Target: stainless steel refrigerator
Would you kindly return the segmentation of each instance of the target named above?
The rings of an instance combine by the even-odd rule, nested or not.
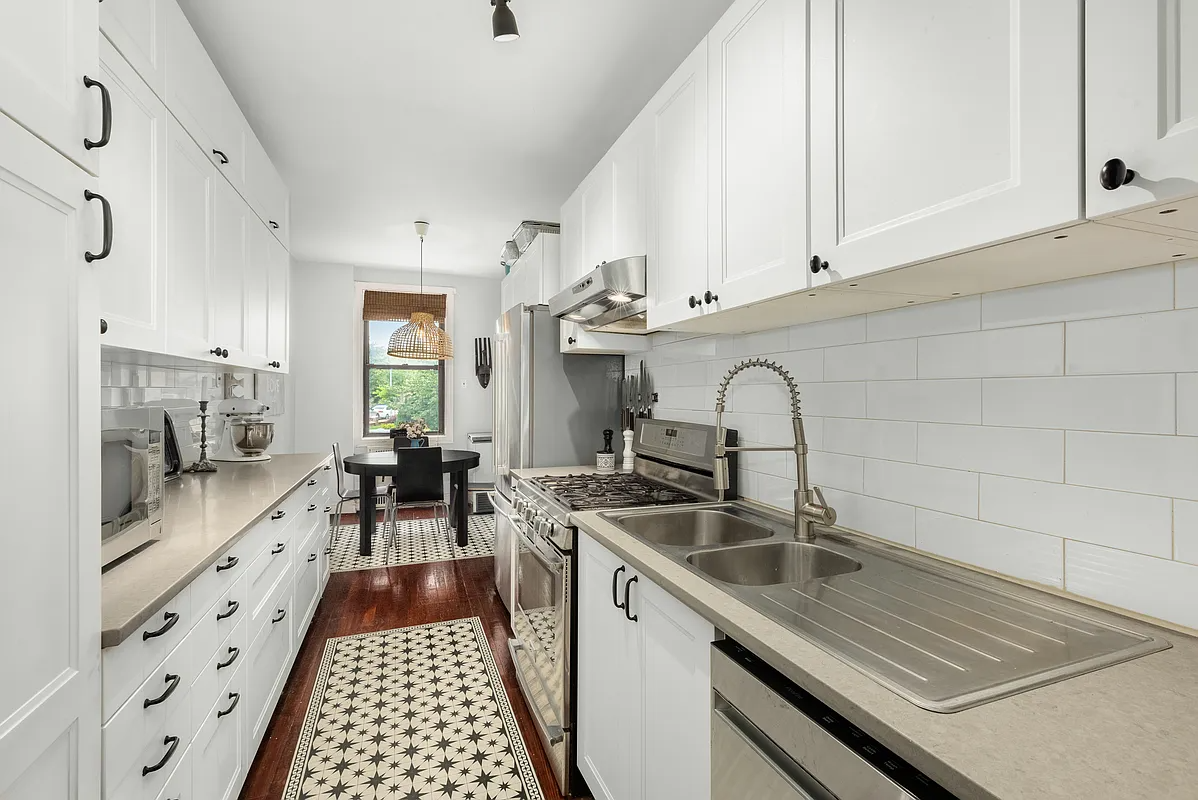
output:
[[[547,306],[518,306],[506,312],[497,322],[493,362],[494,398],[494,462],[496,519],[495,584],[504,603],[511,611],[514,589],[515,531],[507,517],[514,514],[511,469],[594,465],[596,452],[603,448],[602,430],[619,426],[619,381],[624,369],[623,355],[565,355],[560,352],[559,321],[550,314]]]

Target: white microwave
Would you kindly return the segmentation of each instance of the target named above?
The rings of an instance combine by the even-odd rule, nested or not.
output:
[[[155,541],[160,534],[163,517],[164,492],[164,413],[161,407],[124,407],[101,409],[101,554],[104,567]]]

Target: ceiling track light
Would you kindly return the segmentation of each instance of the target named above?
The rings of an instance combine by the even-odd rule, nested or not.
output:
[[[491,4],[494,8],[492,23],[494,40],[498,42],[508,42],[518,40],[520,36],[515,16],[509,7],[509,0],[491,0]]]

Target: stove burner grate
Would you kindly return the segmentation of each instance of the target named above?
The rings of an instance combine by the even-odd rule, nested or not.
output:
[[[573,511],[594,510],[699,502],[695,496],[662,484],[631,474],[600,475],[596,474],[573,474],[564,476],[534,478],[533,483]]]

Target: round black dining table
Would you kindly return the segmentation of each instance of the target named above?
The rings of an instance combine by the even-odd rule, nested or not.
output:
[[[360,483],[360,555],[369,557],[373,551],[371,545],[376,525],[376,506],[367,500],[375,495],[377,479],[381,477],[396,477],[396,458],[393,450],[352,455],[344,458],[344,466],[347,473],[358,476]],[[455,529],[457,545],[464,547],[468,544],[467,523],[468,513],[467,502],[469,470],[479,466],[480,454],[474,451],[464,450],[442,449],[442,472],[450,475],[450,525]]]

